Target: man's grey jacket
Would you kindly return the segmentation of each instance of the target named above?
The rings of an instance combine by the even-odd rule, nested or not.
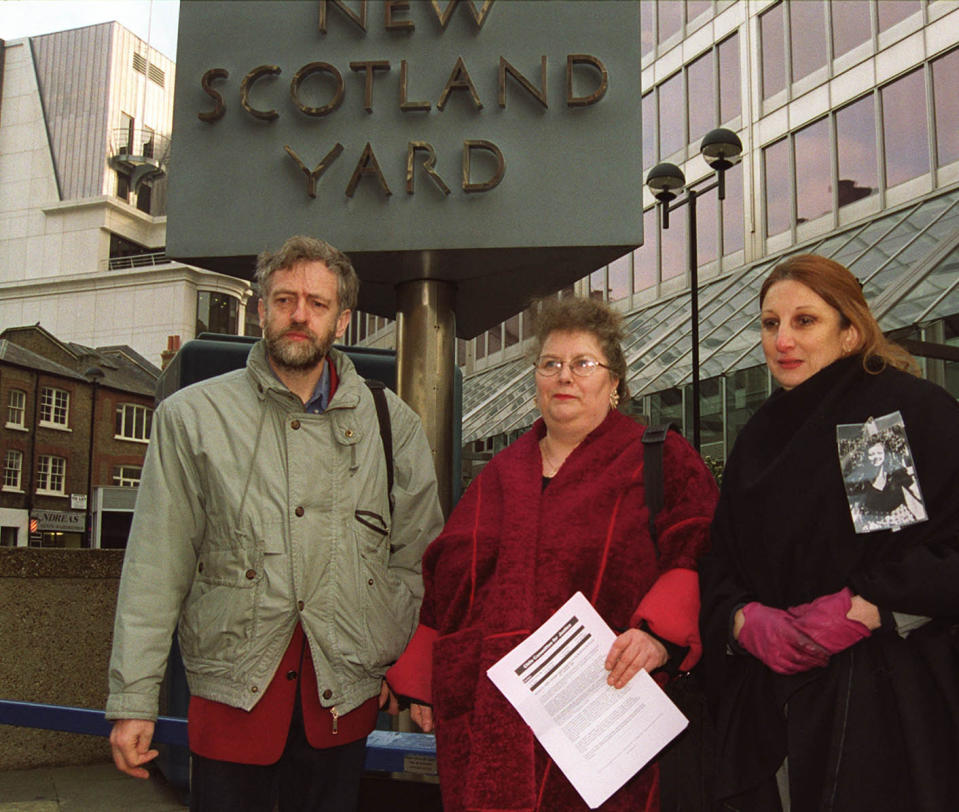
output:
[[[121,578],[110,669],[107,719],[154,719],[172,634],[176,626],[191,694],[246,709],[252,708],[268,686],[299,620],[312,650],[321,702],[343,715],[378,693],[385,670],[401,653],[415,628],[422,592],[420,562],[424,549],[443,527],[431,453],[418,415],[388,390],[394,449],[394,512],[389,509],[385,459],[373,397],[345,353],[331,351],[339,383],[325,413],[314,415],[271,373],[262,341],[252,347],[246,368],[194,384],[167,398],[156,411]]]

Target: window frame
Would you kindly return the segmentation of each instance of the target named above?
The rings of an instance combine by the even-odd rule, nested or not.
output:
[[[17,388],[12,388],[9,392],[7,407],[7,418],[5,428],[26,429],[26,406],[27,396],[24,390]],[[15,411],[19,411],[19,421],[12,419]],[[14,399],[19,399],[19,406],[14,403]]]
[[[59,430],[69,430],[70,391],[53,386],[43,386],[40,390],[39,417],[38,422],[41,427],[51,428]],[[63,421],[55,419],[62,412]],[[62,396],[63,404],[58,403]]]
[[[44,454],[37,457],[37,482],[35,492],[39,495],[66,496],[66,458],[50,454]],[[58,479],[60,490],[50,486]]]
[[[138,487],[142,478],[143,466],[123,464],[114,467],[112,473],[112,485],[118,487]],[[135,471],[136,473],[135,477],[130,474]]]
[[[9,448],[5,451],[4,460],[2,491],[23,493],[23,453],[21,449]],[[8,478],[12,480],[11,473],[14,473],[16,477],[16,483],[8,482]],[[10,465],[13,460],[17,462],[16,466]]]
[[[123,402],[117,404],[115,412],[114,439],[131,442],[148,443],[152,426],[153,408],[133,402]],[[138,423],[140,423],[140,432],[136,431]],[[142,419],[137,417],[142,411]],[[130,430],[127,434],[128,424],[130,424]]]

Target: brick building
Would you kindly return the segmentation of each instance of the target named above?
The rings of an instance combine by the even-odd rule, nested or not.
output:
[[[124,547],[150,430],[158,369],[125,345],[93,348],[59,340],[40,325],[9,328],[0,333],[0,404],[5,410],[5,419],[0,424],[0,449],[3,461],[3,480],[0,501],[0,546]]]

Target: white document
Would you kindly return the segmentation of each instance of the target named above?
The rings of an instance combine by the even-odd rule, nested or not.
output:
[[[486,671],[489,677],[523,717],[545,749],[591,809],[600,806],[689,724],[687,719],[643,669],[621,690],[608,686],[604,662],[616,635],[579,591],[542,626]]]

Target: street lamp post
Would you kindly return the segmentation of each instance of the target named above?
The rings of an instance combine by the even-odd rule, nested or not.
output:
[[[725,172],[732,167],[742,151],[741,141],[735,133],[727,129],[719,128],[708,132],[701,144],[700,151],[706,161],[716,173],[717,179],[702,188],[703,183],[709,180],[708,176],[687,186],[684,172],[675,164],[664,162],[653,167],[647,175],[646,184],[661,205],[663,230],[669,228],[669,213],[683,205],[687,205],[687,252],[691,297],[691,343],[693,406],[693,445],[697,452],[701,449],[700,404],[699,338],[698,261],[696,202],[698,196],[716,187],[720,201],[725,200]],[[686,198],[673,203],[684,186],[686,190]]]
[[[93,548],[93,505],[94,459],[97,447],[95,442],[97,393],[100,381],[105,375],[104,371],[98,366],[92,366],[84,372],[85,378],[92,384],[90,421],[89,430],[87,483],[86,494],[86,543],[89,548]]]

